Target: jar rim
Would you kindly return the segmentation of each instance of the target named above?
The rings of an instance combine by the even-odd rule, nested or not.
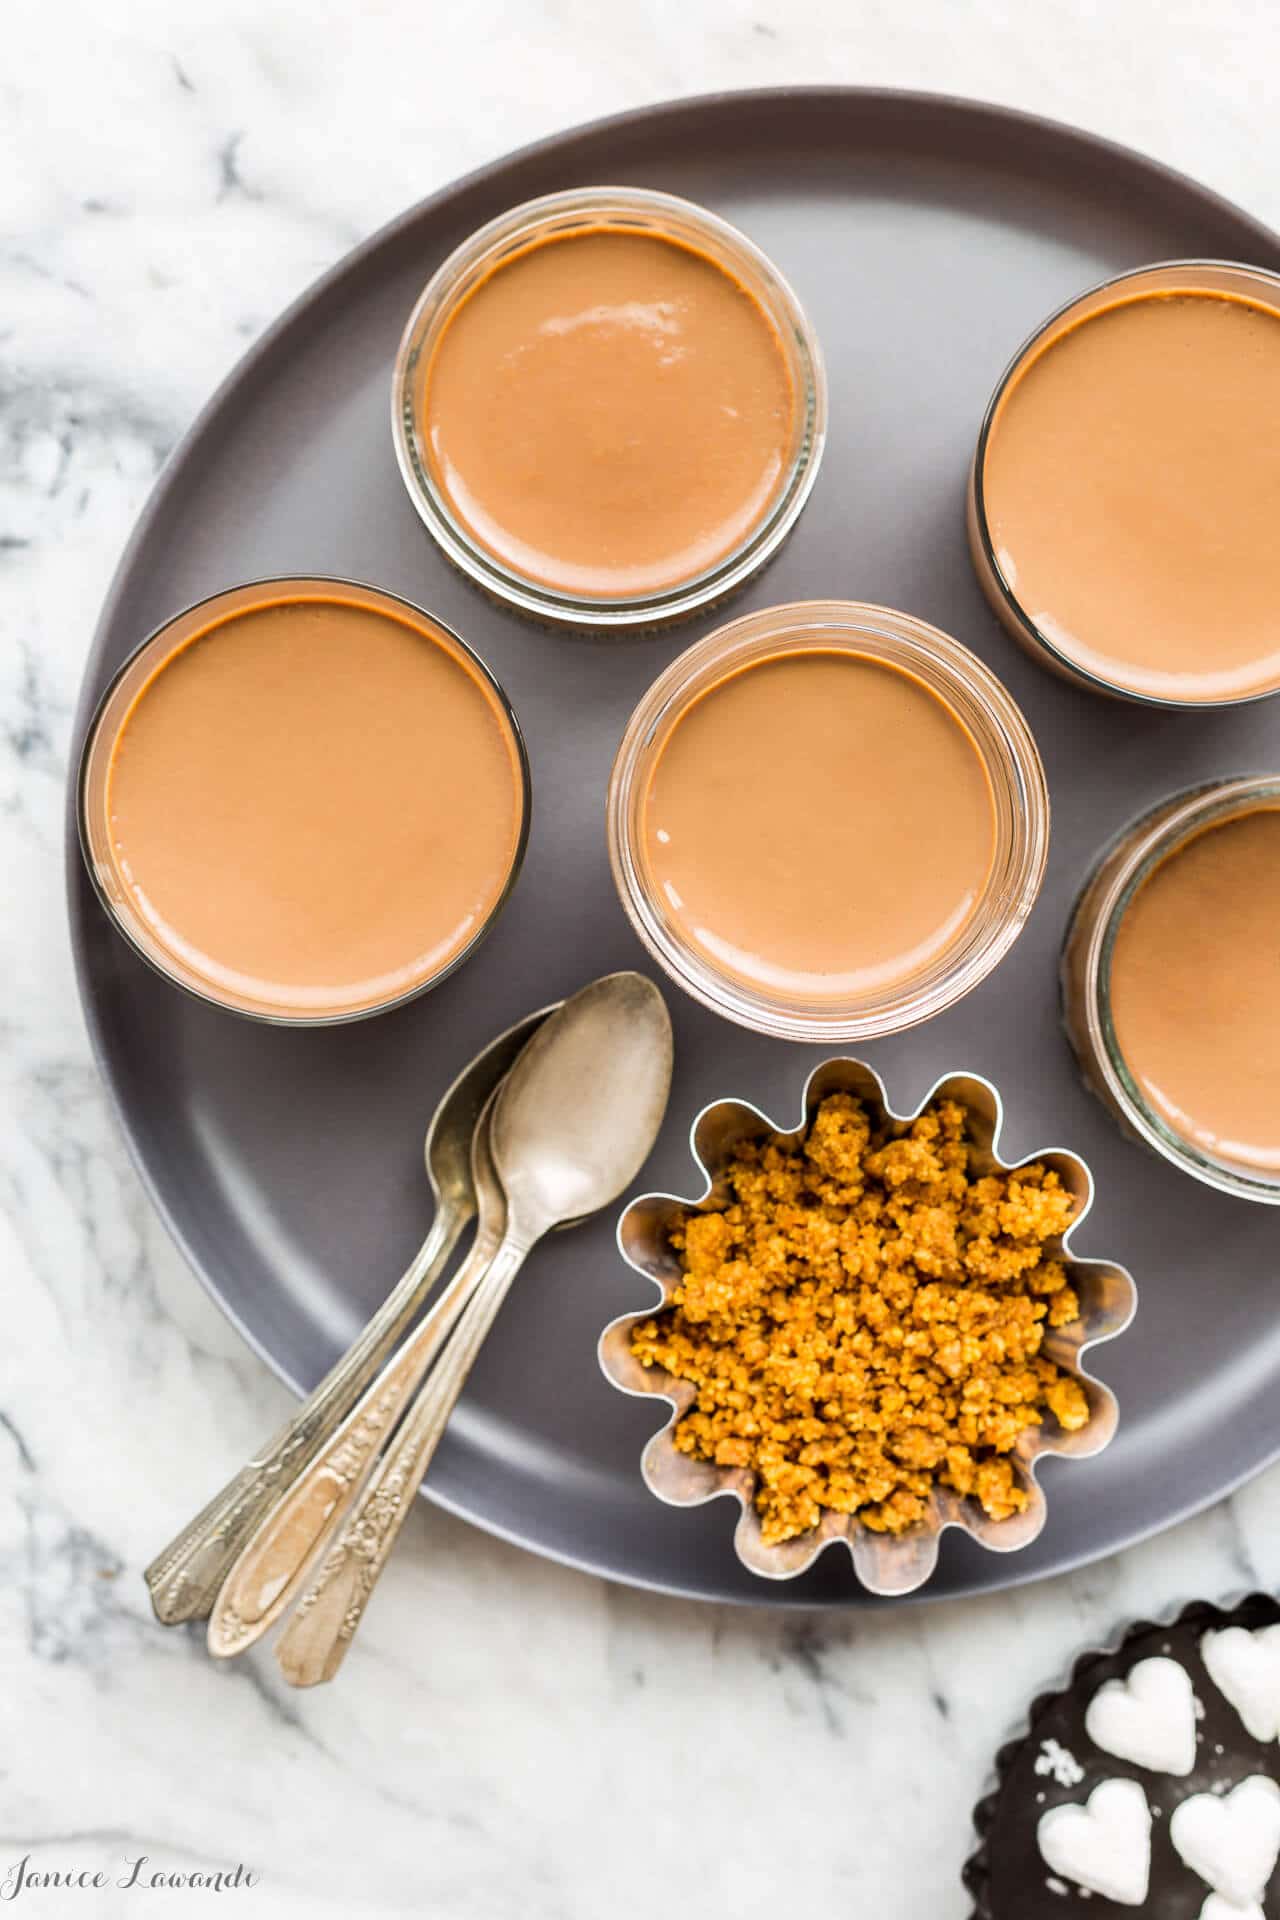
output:
[[[1280,315],[1280,273],[1248,262],[1208,257],[1186,257],[1150,262],[1107,277],[1065,299],[1023,339],[999,375],[983,413],[970,472],[971,525],[985,568],[1004,609],[1025,641],[1045,654],[1059,671],[1090,690],[1152,708],[1179,711],[1215,711],[1253,703],[1280,694],[1280,683],[1224,697],[1188,699],[1130,686],[1123,680],[1100,673],[1061,647],[1027,612],[1001,566],[992,540],[985,499],[985,472],[988,444],[1002,403],[1023,366],[1051,333],[1079,308],[1105,294],[1137,282],[1150,281],[1155,292],[1162,277],[1209,272],[1235,274],[1264,286],[1273,296]]]
[[[685,617],[726,597],[763,567],[791,532],[812,491],[825,449],[829,392],[820,341],[794,289],[765,251],[739,229],[698,203],[653,189],[603,185],[569,189],[528,200],[499,214],[464,239],[437,268],[417,299],[400,339],[391,381],[391,426],[398,467],[415,511],[449,560],[489,594],[543,623],[600,629],[657,625]],[[542,236],[572,232],[576,225],[610,220],[624,231],[649,231],[706,243],[717,264],[738,274],[774,329],[795,385],[797,419],[790,463],[760,516],[737,544],[711,566],[664,587],[636,595],[588,595],[546,584],[503,562],[455,513],[436,482],[421,444],[414,393],[415,369],[467,292],[506,256],[518,253]]]
[[[836,1042],[879,1037],[919,1024],[954,1003],[984,980],[1013,945],[1035,903],[1047,860],[1050,818],[1049,787],[1033,734],[1012,695],[978,657],[951,636],[911,615],[869,603],[815,600],[760,610],[729,623],[689,647],[656,678],[632,713],[615,757],[607,797],[608,844],[615,885],[632,926],[654,959],[702,1005],[752,1030],[801,1041]],[[777,651],[848,651],[915,675],[969,733],[991,785],[996,814],[996,843],[987,883],[964,931],[929,967],[874,996],[806,1002],[770,997],[717,968],[674,931],[655,903],[637,854],[636,829],[650,766],[678,719],[704,691]]]

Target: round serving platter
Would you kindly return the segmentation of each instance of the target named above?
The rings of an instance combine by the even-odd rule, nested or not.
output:
[[[548,632],[491,603],[451,570],[422,528],[397,473],[388,420],[389,377],[402,325],[430,272],[469,231],[519,200],[582,183],[646,184],[703,202],[749,232],[792,282],[821,335],[831,378],[831,430],[820,482],[791,540],[732,611],[827,595],[897,605],[956,634],[1004,678],[1036,731],[1053,790],[1053,844],[1042,898],[1014,952],[970,998],[920,1029],[861,1049],[905,1110],[942,1074],[970,1068],[1002,1089],[1009,1158],[1049,1145],[1073,1148],[1093,1165],[1098,1199],[1074,1246],[1128,1263],[1142,1293],[1138,1321],[1096,1363],[1121,1400],[1120,1435],[1096,1461],[1047,1463],[1048,1525],[1036,1545],[1006,1558],[949,1535],[927,1598],[1006,1587],[1103,1555],[1208,1503],[1280,1454],[1280,1324],[1275,1213],[1200,1187],[1122,1137],[1078,1081],[1059,1025],[1056,956],[1072,896],[1094,852],[1118,826],[1180,784],[1280,764],[1280,701],[1204,715],[1140,710],[1070,688],[1020,653],[997,626],[972,575],[963,532],[965,474],[987,397],[1008,358],[1036,323],[1076,291],[1131,264],[1178,256],[1241,258],[1280,268],[1280,238],[1188,179],[1072,129],[962,100],[848,89],[795,89],[688,100],[598,123],[521,152],[425,201],[350,255],[265,334],[214,397],[168,465],[123,558],[95,638],[81,695],[79,734],[112,670],[149,630],[190,602],[243,579],[320,572],[376,583],[432,609],[467,638],[498,673],[520,715],[533,765],[533,826],[526,867],[498,927],[459,973],[402,1011],[344,1027],[299,1032],[249,1023],[195,1002],[151,973],[107,923],[81,866],[73,817],[66,836],[70,911],[78,976],[93,1042],[144,1182],[196,1274],[258,1352],[296,1389],[313,1385],[421,1243],[430,1212],[420,1146],[428,1114],[461,1064],[511,1021],[607,970],[645,964],[608,876],[604,785],[626,718],[651,679],[719,616],[636,637]],[[600,1328],[645,1298],[615,1249],[612,1215],[542,1244],[505,1308],[432,1467],[429,1494],[451,1510],[526,1547],[620,1580],[703,1598],[784,1605],[872,1604],[838,1554],[791,1583],[759,1583],[734,1558],[732,1502],[684,1512],[660,1505],[642,1484],[638,1458],[656,1409],[613,1392],[595,1362]],[[737,1094],[789,1125],[818,1051],[732,1028],[665,982],[678,1050],[668,1123],[641,1184],[690,1191],[689,1122],[708,1100]]]

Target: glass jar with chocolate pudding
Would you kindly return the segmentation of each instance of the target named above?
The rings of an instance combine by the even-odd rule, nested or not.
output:
[[[1061,675],[1099,691],[1144,704],[1207,709],[1257,699],[1280,687],[1280,275],[1221,261],[1160,263],[1119,277],[1073,300],[1043,325],[1020,350],[996,388],[982,425],[970,479],[968,513],[969,545],[979,580],[1001,621],[1016,640]]]
[[[813,486],[825,439],[826,385],[818,342],[793,291],[767,258],[742,234],[699,206],[665,194],[601,186],[556,194],[520,206],[476,232],[432,277],[407,324],[392,380],[392,425],[397,456],[413,505],[447,556],[491,594],[544,621],[601,628],[649,624],[688,614],[736,588],[765,564],[791,530]]]
[[[461,639],[423,610],[377,589],[337,580],[288,578],[231,588],[174,617],[127,659],[108,688],[86,740],[80,768],[79,817],[85,860],[103,905],[138,953],[173,983],[219,1007],[280,1024],[335,1024],[396,1006],[441,980],[468,956],[495,921],[519,872],[528,831],[530,774],[516,718],[491,673]]]
[[[1080,894],[1067,933],[1061,964],[1066,1027],[1087,1081],[1123,1126],[1171,1163],[1213,1187],[1257,1201],[1280,1203],[1280,776],[1260,775],[1221,781],[1173,796],[1131,826],[1104,852]]]
[[[1038,751],[1018,707],[981,662],[955,640],[907,614],[858,603],[817,601],[764,610],[731,623],[690,648],[657,679],[631,717],[614,764],[608,799],[609,854],[622,903],[643,943],[674,979],[703,1004],[750,1028],[798,1040],[838,1041],[890,1033],[927,1019],[975,987],[1010,949],[1035,901],[1047,854],[1050,803]]]

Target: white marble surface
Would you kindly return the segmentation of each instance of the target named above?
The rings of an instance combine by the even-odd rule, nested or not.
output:
[[[535,1561],[438,1515],[417,1515],[339,1687],[300,1697],[283,1689],[269,1656],[215,1670],[196,1639],[154,1628],[138,1573],[151,1551],[283,1413],[285,1396],[205,1301],[156,1223],[127,1163],[87,1055],[67,951],[61,880],[63,787],[72,706],[91,627],[122,542],[167,450],[251,335],[350,244],[413,199],[509,146],[599,112],[702,89],[822,79],[967,91],[1073,120],[1162,156],[1280,225],[1275,92],[1280,26],[1273,0],[914,0],[635,0],[625,10],[586,0],[304,6],[300,0],[196,0],[105,9],[83,0],[8,8],[0,73],[0,1041],[0,1260],[6,1321],[0,1370],[0,1872],[29,1851],[37,1868],[107,1869],[142,1851],[166,1870],[245,1862],[260,1878],[219,1905],[253,1915],[418,1915],[460,1920],[641,1920],[671,1899],[711,1920],[750,1920],[785,1907],[909,1920],[960,1920],[969,1813],[997,1740],[1073,1648],[1181,1595],[1280,1582],[1280,1472],[1179,1531],[1077,1575],[1002,1599],[840,1622],[710,1610],[622,1591]],[[12,1910],[57,1916],[150,1911],[143,1893],[25,1892]]]

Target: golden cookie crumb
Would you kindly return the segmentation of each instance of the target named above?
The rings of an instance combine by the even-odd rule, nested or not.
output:
[[[921,1521],[936,1483],[977,1500],[992,1519],[1009,1518],[1028,1503],[1008,1456],[1020,1434],[1051,1416],[1068,1431],[1086,1424],[1089,1409],[1080,1383],[1040,1352],[1045,1329],[1077,1320],[1080,1307],[1060,1258],[1048,1250],[1069,1226],[1076,1204],[1055,1173],[1038,1164],[972,1178],[964,1109],[940,1100],[906,1128],[874,1127],[861,1101],[838,1093],[822,1101],[803,1144],[747,1143],[727,1169],[728,1204],[682,1214],[669,1236],[684,1274],[668,1308],[633,1329],[632,1349],[645,1367],[658,1367],[696,1386],[695,1400],[675,1427],[675,1446],[697,1458],[754,1472],[764,1541],[777,1544],[816,1526],[824,1509],[857,1515],[870,1529],[898,1534]]]

